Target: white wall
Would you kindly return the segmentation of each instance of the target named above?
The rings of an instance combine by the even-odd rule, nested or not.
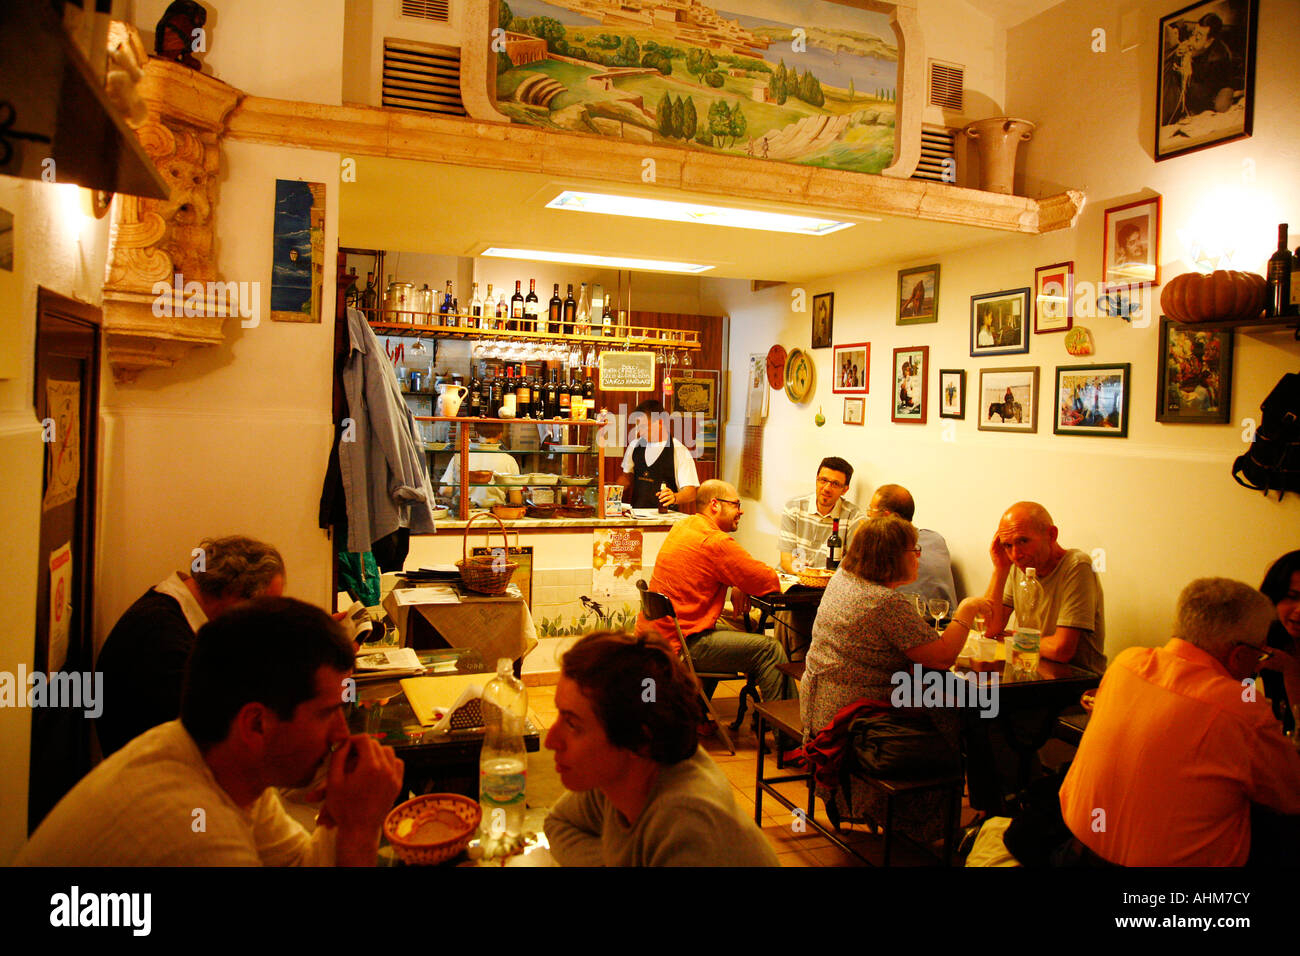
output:
[[[1254,137],[1157,164],[1152,161],[1156,24],[1163,9],[1143,4],[1141,46],[1127,54],[1118,50],[1119,3],[1070,0],[1008,33],[1007,111],[1041,124],[1024,162],[1031,196],[1083,187],[1090,200],[1075,229],[1042,237],[1001,238],[941,259],[939,323],[905,328],[894,325],[896,270],[924,262],[907,262],[806,284],[808,294],[835,291],[835,342],[871,342],[871,384],[865,427],[842,426],[842,397],[830,394],[830,349],[816,351],[819,385],[812,401],[798,408],[774,391],[764,437],[762,502],[747,502],[739,538],[752,551],[774,557],[781,502],[809,491],[817,459],[839,453],[858,467],[850,494],[861,504],[884,481],[906,484],[918,501],[917,521],[946,535],[967,592],[984,590],[990,570],[988,547],[1001,512],[1016,499],[1038,499],[1053,513],[1064,546],[1104,550],[1108,654],[1134,643],[1163,643],[1180,588],[1198,575],[1227,575],[1258,585],[1268,564],[1300,539],[1300,495],[1278,502],[1238,487],[1229,476],[1230,463],[1244,450],[1241,425],[1285,371],[1295,371],[1300,350],[1288,333],[1237,334],[1231,425],[1176,425],[1155,423],[1158,290],[1149,327],[1137,328],[1109,316],[1075,320],[1095,332],[1095,357],[1068,357],[1060,335],[1031,336],[1030,354],[978,360],[969,357],[969,298],[974,294],[1030,286],[1036,266],[1073,259],[1078,281],[1099,279],[1103,209],[1151,191],[1164,195],[1160,262],[1164,279],[1188,270],[1178,233],[1201,222],[1217,233],[1246,227],[1239,268],[1262,271],[1278,221],[1295,221],[1300,193],[1294,174],[1300,120],[1294,110],[1294,57],[1289,39],[1300,31],[1300,6],[1275,0],[1262,2]],[[789,285],[751,294],[744,282],[717,283],[732,320],[732,382],[727,478],[738,479],[745,396],[739,390],[749,353],[810,345],[809,316],[791,314]],[[1056,365],[1124,361],[1133,364],[1129,438],[1121,440],[1051,435],[1051,393]],[[1040,366],[1039,428],[1036,436],[978,432],[972,403],[980,367]],[[889,423],[891,349],[928,344],[930,419],[925,426]],[[950,442],[936,413],[938,368],[968,369],[967,418],[953,423]],[[1108,54],[1090,53],[1090,31],[1095,24],[1113,30]],[[820,405],[829,422],[819,430],[811,422]]]

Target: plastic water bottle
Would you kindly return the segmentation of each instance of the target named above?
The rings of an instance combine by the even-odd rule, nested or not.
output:
[[[527,767],[524,733],[528,706],[526,687],[514,676],[512,660],[502,657],[498,662],[496,677],[485,686],[481,701],[486,730],[480,758],[480,803],[482,810],[480,836],[483,847],[501,843],[522,833],[524,829]]]
[[[1036,568],[1027,568],[1023,578],[1018,582],[1015,603],[1017,627],[1013,637],[1014,669],[1029,674],[1036,674],[1040,655],[1041,629],[1046,609],[1046,598],[1041,583],[1037,580]]]

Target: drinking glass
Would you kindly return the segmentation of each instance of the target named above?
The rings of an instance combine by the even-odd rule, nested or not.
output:
[[[927,606],[930,613],[934,618],[936,631],[940,633],[940,623],[944,616],[948,613],[950,605],[948,600],[940,597],[928,599]]]

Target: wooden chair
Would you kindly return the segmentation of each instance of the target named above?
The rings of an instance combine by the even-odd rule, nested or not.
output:
[[[747,685],[742,689],[736,720],[729,726],[733,730],[738,730],[745,714],[747,696],[752,696],[757,705],[761,698],[753,677],[740,672],[700,672],[695,669],[685,638],[682,633],[671,600],[661,593],[650,591],[645,579],[637,580],[637,586],[641,593],[641,610],[648,621],[656,621],[666,617],[672,619],[680,647],[680,656],[694,678],[709,720],[715,724],[725,745],[733,755],[736,751],[733,741],[724,724],[713,709],[709,692],[705,690],[704,681],[716,681],[744,679]]]

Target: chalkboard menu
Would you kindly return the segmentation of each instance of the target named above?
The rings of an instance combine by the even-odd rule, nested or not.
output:
[[[636,392],[653,390],[655,383],[655,352],[607,351],[599,355],[599,387],[605,391],[631,391]]]

